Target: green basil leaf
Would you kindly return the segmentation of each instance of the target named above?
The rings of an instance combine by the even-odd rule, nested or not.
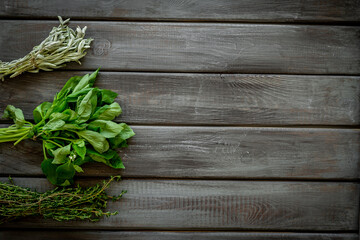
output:
[[[96,112],[93,114],[97,117],[93,119],[104,120],[112,120],[118,116],[122,113],[122,110],[119,104],[115,102],[110,105],[106,105],[101,108]],[[109,107],[106,107],[107,106]]]
[[[48,149],[52,149],[57,147],[55,144],[48,142],[45,143],[45,148]]]
[[[120,169],[125,169],[125,166],[124,166],[120,157],[117,153],[113,158],[109,160],[109,166],[113,167],[111,168]]]
[[[121,138],[125,140],[130,138],[135,135],[135,134],[131,128],[126,124],[124,123],[119,124],[122,125],[123,129],[119,135],[121,136]]]
[[[82,100],[78,103],[77,112],[79,116],[79,120],[85,120],[85,121],[89,119],[91,114],[92,110],[91,100],[90,100],[94,93],[94,89],[92,89],[83,97],[81,96],[78,98]]]
[[[82,125],[76,124],[65,124],[60,128],[58,129],[61,130],[84,130],[86,128],[87,124],[80,124]]]
[[[94,88],[86,94],[84,98],[82,98],[79,104],[77,109],[77,113],[79,116],[78,121],[80,122],[84,122],[88,120],[95,109],[96,108],[97,98],[96,93],[97,89]]]
[[[68,161],[68,155],[70,154],[71,148],[71,144],[68,145],[60,148],[58,148],[52,152],[54,156],[54,160],[51,162],[54,164],[62,164]]]
[[[102,120],[97,120],[93,121],[88,124],[88,129],[94,130],[98,130],[99,129],[100,134],[105,137],[108,138],[112,138],[120,134],[123,129],[123,126],[112,121]]]
[[[8,118],[13,120],[17,128],[21,128],[25,123],[24,116],[22,110],[13,106],[14,105],[8,105],[5,110],[3,116],[3,118]]]
[[[97,162],[100,162],[105,164],[109,163],[107,162],[109,161],[104,158],[100,156],[93,154],[88,153],[88,156],[92,159]]]
[[[95,111],[94,112],[91,116],[89,120],[90,121],[98,119],[98,118],[100,115],[101,114],[111,106],[109,105],[105,105],[101,107],[96,107]],[[111,120],[113,119],[108,119]]]
[[[49,118],[50,120],[55,119],[60,119],[66,121],[67,121],[70,116],[62,112],[61,113],[59,112],[55,112],[51,114]]]
[[[79,166],[85,163],[90,162],[93,160],[88,156],[84,156],[86,157],[84,159],[80,158],[76,158],[74,162],[74,165],[78,165]]]
[[[64,121],[60,119],[53,119],[51,120],[43,126],[43,130],[58,130],[65,125],[65,121]]]
[[[58,180],[61,179],[63,179],[65,182],[66,178],[67,180],[71,180],[73,178],[75,174],[75,170],[74,166],[72,162],[68,162],[64,164],[57,167],[56,171]]]
[[[86,95],[81,95],[77,98],[76,102],[76,106],[75,110],[77,113],[78,115],[78,109],[82,101]]]
[[[43,103],[37,106],[33,111],[33,116],[35,123],[39,123],[44,117],[51,106],[53,104],[49,102],[43,102]]]
[[[52,109],[48,109],[50,110],[47,112],[47,116],[49,113],[49,117],[52,113],[63,112],[68,106],[68,104],[65,98],[61,99],[59,99],[56,103],[52,105]]]
[[[91,113],[92,114],[94,113],[97,106],[97,96],[96,92],[97,93],[99,89],[98,88],[94,88],[94,93],[90,99],[91,104],[92,108]]]
[[[92,75],[87,74],[84,76],[82,78],[76,86],[73,91],[74,93],[83,89],[87,87],[92,87],[94,83],[98,73],[99,69],[96,70],[96,71],[91,74]]]
[[[56,185],[57,183],[57,172],[56,174],[57,165],[52,164],[52,159],[45,159],[41,164],[41,168],[43,172],[47,178],[52,184]]]
[[[109,144],[111,149],[124,148],[128,147],[127,140],[122,140],[120,137],[118,142],[118,139],[114,138],[109,138],[111,139],[108,139]]]
[[[86,153],[86,149],[84,140],[77,140],[79,141],[74,141],[72,145],[73,148],[77,154],[78,155],[83,159],[85,158]]]
[[[74,111],[71,109],[67,109],[63,111],[63,114],[66,114],[68,116],[67,119],[68,122],[71,122],[77,119],[78,118],[78,114]]]
[[[85,145],[85,141],[82,139],[77,139],[73,141],[73,144],[75,144],[79,146],[80,147],[84,147]]]
[[[83,76],[79,82],[75,87],[76,88],[74,88],[72,93],[75,93],[84,89],[87,88],[92,87],[89,84],[89,76],[91,75],[87,74]]]
[[[111,159],[112,158],[114,154],[113,152],[107,153],[108,152],[104,153],[101,154],[93,150],[89,149],[88,148],[87,154],[90,158],[97,162],[100,162],[105,164],[108,165],[109,159]]]
[[[82,173],[80,172],[84,172],[82,168],[80,166],[76,165],[74,165],[74,167],[76,171],[77,172]]]
[[[74,88],[74,87],[78,85],[79,81],[83,78],[80,76],[73,76],[68,80],[62,89],[57,95],[57,98],[61,98],[67,95],[67,93],[71,92]]]
[[[77,132],[78,136],[84,139],[90,143],[94,148],[97,152],[102,153],[108,150],[109,148],[109,144],[104,136],[103,137],[100,133],[89,130],[85,130]]]
[[[118,95],[117,93],[110,90],[105,89],[101,89],[103,90],[100,90],[101,98],[101,105],[105,104],[109,104],[113,103],[115,99]]]
[[[72,181],[66,180],[62,183],[57,185],[59,185],[65,187],[71,185],[72,183]]]
[[[124,148],[128,147],[127,140],[125,140],[121,142],[118,146],[118,148]]]
[[[109,150],[106,152],[101,154],[97,152],[90,149],[89,148],[87,154],[95,161],[103,163],[111,167],[116,168],[125,168],[122,162],[120,157],[117,153],[117,152],[113,150]]]
[[[116,151],[112,150],[109,150],[103,153],[100,153],[90,148],[87,149],[87,154],[89,155],[91,154],[102,158],[108,160],[112,158],[117,154]]]
[[[90,88],[85,88],[81,90],[68,95],[67,98],[67,102],[76,102],[78,97],[81,95],[85,95],[93,88],[88,87]]]
[[[118,124],[121,125],[123,129],[118,135],[113,138],[108,139],[112,149],[127,146],[126,141],[124,141],[128,139],[135,135],[135,134],[131,128],[127,125],[127,124],[123,123]]]
[[[54,156],[52,152],[52,149],[47,149],[47,152],[50,157],[53,158]]]

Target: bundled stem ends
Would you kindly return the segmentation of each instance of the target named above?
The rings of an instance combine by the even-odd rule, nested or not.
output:
[[[111,200],[115,201],[120,199],[126,191],[122,191],[118,196],[110,196],[105,193],[105,191],[113,180],[120,180],[120,176],[110,177],[109,181],[103,181],[102,185],[97,184],[96,186],[85,188],[78,186],[74,188],[59,188],[41,193],[32,190],[7,183],[0,182],[0,224],[24,217],[33,216],[42,216],[45,218],[51,218],[58,221],[63,221],[79,219],[83,220],[98,221],[103,216],[107,216],[107,217],[118,214],[118,212],[104,212],[103,209],[105,209],[107,205],[107,201]]]
[[[12,78],[17,76],[24,72],[36,73],[40,70],[49,71],[59,68],[64,67],[66,62],[74,61],[81,64],[79,60],[86,55],[85,49],[90,48],[90,43],[94,40],[90,38],[84,40],[86,28],[86,26],[82,29],[78,26],[75,31],[67,26],[70,19],[63,20],[60,16],[58,16],[60,23],[59,27],[54,27],[47,38],[37,46],[34,47],[32,51],[22,58],[8,62],[0,62],[0,77],[4,82],[4,77],[8,75]]]

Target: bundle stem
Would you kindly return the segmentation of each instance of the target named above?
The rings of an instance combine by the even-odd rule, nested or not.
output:
[[[119,180],[119,176],[113,176],[108,181],[104,181],[102,185],[96,185],[92,187],[84,188],[78,186],[74,188],[57,188],[41,193],[32,190],[7,183],[0,182],[0,224],[17,219],[18,218],[32,216],[42,216],[45,218],[51,218],[60,221],[79,219],[87,219],[91,221],[97,221],[103,216],[117,215],[117,212],[104,212],[103,209],[106,208],[107,200],[119,200],[126,191],[122,191],[120,195],[116,196],[110,196],[105,193],[105,191],[113,180]]]

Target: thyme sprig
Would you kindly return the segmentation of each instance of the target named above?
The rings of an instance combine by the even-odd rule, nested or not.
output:
[[[101,217],[105,216],[107,217],[118,214],[118,212],[107,212],[103,210],[107,207],[108,200],[117,201],[127,192],[123,190],[118,196],[108,196],[105,191],[109,186],[111,182],[120,180],[120,176],[113,176],[108,180],[96,185],[92,187],[83,188],[79,186],[72,188],[56,188],[42,193],[26,188],[7,183],[0,182],[0,224],[24,217],[35,216],[41,216],[47,219],[53,219],[59,221],[65,221],[77,219],[95,221],[99,221]]]
[[[63,20],[60,16],[58,16],[60,23],[59,27],[54,27],[47,38],[38,45],[34,47],[32,51],[22,58],[8,62],[0,62],[0,77],[4,82],[4,77],[8,75],[12,78],[17,76],[24,72],[36,73],[40,70],[49,71],[59,68],[64,67],[67,62],[75,61],[81,64],[79,60],[86,55],[86,49],[90,48],[90,43],[94,40],[90,38],[84,39],[87,27],[81,28],[78,26],[75,31],[67,26],[70,19]]]

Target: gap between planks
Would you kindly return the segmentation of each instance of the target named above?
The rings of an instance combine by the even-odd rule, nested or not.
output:
[[[130,126],[147,127],[173,127],[196,128],[200,127],[209,128],[243,128],[245,129],[254,128],[273,129],[271,128],[286,129],[322,129],[327,130],[325,129],[334,130],[351,130],[360,131],[360,125],[306,125],[308,124],[300,125],[281,125],[273,124],[275,125],[267,124],[198,124],[194,123],[190,124],[166,123],[157,124],[135,123],[131,123],[127,122]],[[0,127],[8,127],[5,125],[13,125],[14,123],[13,121],[4,119],[0,119]],[[30,122],[34,124],[33,119],[24,119]],[[120,121],[114,120],[117,122],[122,122]]]
[[[153,229],[143,229],[139,228],[133,229],[122,229],[100,228],[94,228],[88,229],[84,228],[74,229],[61,229],[49,226],[45,230],[42,228],[32,227],[34,228],[11,228],[4,230],[0,231],[0,233],[6,231],[10,232],[15,231],[19,231],[34,232],[39,231],[56,232],[60,230],[66,232],[74,232],[76,231],[83,232],[100,231],[109,233],[114,232],[127,232],[131,233],[142,232],[146,233],[147,232],[153,232],[176,233],[221,233],[225,232],[230,233],[253,234],[287,234],[334,234],[338,235],[347,234],[354,236],[358,236],[358,231],[354,230],[343,230],[335,231],[328,230],[330,231],[324,230],[320,231],[316,230],[291,230],[293,231],[285,230],[278,230],[274,231],[264,230],[258,229],[260,230],[254,230],[248,229],[250,230],[232,229],[233,230],[221,229],[211,230],[207,229],[185,230],[187,229],[182,230],[162,229],[160,228],[155,230]]]
[[[315,25],[324,26],[345,26],[360,26],[360,22],[352,21],[345,22],[339,21],[335,21],[331,22],[327,21],[326,22],[306,21],[287,22],[271,21],[261,21],[263,20],[255,21],[250,21],[243,20],[239,21],[233,20],[215,20],[211,19],[207,20],[206,19],[202,20],[186,19],[177,20],[165,19],[156,19],[150,20],[138,18],[140,19],[123,18],[113,19],[90,18],[86,18],[70,17],[71,21],[92,22],[121,22],[126,23],[131,22],[142,23],[194,23],[217,24],[250,24],[273,25],[302,25],[317,26]],[[22,16],[14,17],[8,16],[6,17],[0,16],[0,20],[29,21],[57,21],[56,17],[30,17]],[[66,19],[65,17],[62,18]]]
[[[324,77],[360,77],[360,74],[349,74],[343,73],[335,74],[337,73],[327,74],[305,73],[288,73],[280,72],[276,73],[276,72],[253,73],[237,71],[212,72],[200,71],[202,72],[196,71],[176,71],[178,72],[170,71],[144,70],[135,70],[137,71],[129,70],[120,70],[114,69],[108,68],[110,69],[100,69],[100,73],[119,74],[123,73],[130,74],[170,74],[175,76],[178,75],[184,75],[188,74],[195,75],[219,75],[220,77],[223,75],[259,75],[270,76],[274,75],[283,76],[287,76],[291,77],[291,76]],[[61,69],[55,69],[50,72],[55,72],[59,73],[66,72],[83,72],[83,74],[89,73],[89,71],[94,71],[94,69],[73,69],[65,67]],[[42,73],[46,73],[45,71],[41,71]],[[5,76],[5,81],[7,79]],[[1,22],[1,17],[0,20]]]
[[[123,1],[110,1],[100,5],[99,6],[98,1],[77,1],[65,0],[60,3],[55,1],[44,1],[29,2],[22,0],[16,1],[4,0],[4,8],[0,10],[0,15],[5,17],[20,18],[49,18],[59,13],[67,14],[66,16],[82,19],[126,19],[137,20],[141,19],[159,21],[165,20],[182,21],[187,21],[191,20],[200,21],[222,21],[226,22],[231,21],[268,22],[268,21],[279,22],[300,22],[305,21],[312,22],[359,22],[359,2],[352,0],[348,1],[336,0],[321,2],[314,0],[304,2],[300,0],[289,1],[273,0],[269,1],[261,0],[250,1],[222,0],[213,1],[209,0],[198,1],[194,0],[181,1],[151,0],[147,1],[146,9],[143,6],[143,1],[139,0]]]
[[[360,179],[332,179],[302,178],[295,179],[279,178],[238,178],[216,177],[201,177],[197,178],[191,177],[158,177],[136,176],[128,176],[126,177],[121,177],[121,180],[137,181],[138,180],[161,181],[194,181],[203,182],[210,181],[229,182],[233,181],[244,182],[266,182],[289,183],[293,182],[296,183],[350,183],[359,184],[360,188]],[[39,179],[47,179],[43,174],[6,174],[0,173],[0,178],[4,178],[8,177],[15,178],[25,178],[32,179],[30,178]],[[92,180],[96,179],[101,180],[105,180],[110,177],[102,176],[76,176],[75,179],[77,181]],[[117,174],[110,174],[114,176]]]

